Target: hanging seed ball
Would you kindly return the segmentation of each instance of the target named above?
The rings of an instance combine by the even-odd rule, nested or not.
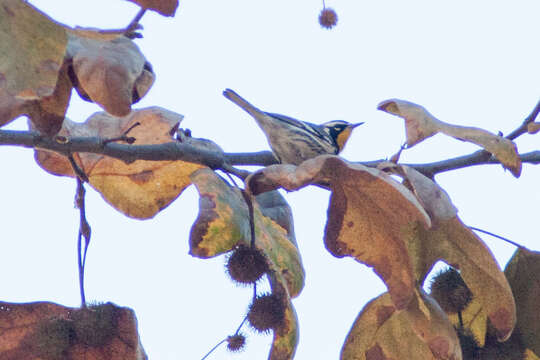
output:
[[[242,245],[235,249],[228,259],[226,267],[229,275],[233,280],[241,284],[252,284],[258,281],[268,270],[268,265],[265,256],[257,249]]]
[[[481,349],[474,335],[470,329],[462,327],[455,327],[455,329],[459,339],[462,351],[462,355],[463,359],[477,359],[479,355],[480,349]]]
[[[431,285],[431,295],[446,313],[451,314],[457,313],[463,311],[472,299],[473,295],[463,280],[459,272],[453,268],[449,268],[438,273],[433,279]]]
[[[250,306],[247,316],[250,325],[256,330],[260,332],[267,332],[279,326],[283,322],[285,314],[285,307],[283,302],[280,297],[272,294],[266,294],[257,297]]]
[[[322,28],[330,29],[336,25],[338,20],[337,13],[331,8],[324,8],[321,12],[319,16],[319,22]]]
[[[239,333],[231,336],[228,336],[226,342],[227,340],[227,349],[232,352],[237,352],[243,350],[246,340],[245,336],[243,334]]]

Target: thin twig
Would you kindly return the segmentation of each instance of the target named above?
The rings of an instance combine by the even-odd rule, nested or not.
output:
[[[136,140],[136,138],[127,136],[130,131],[134,128],[141,125],[141,122],[137,122],[132,125],[120,136],[103,140],[103,145],[105,145],[109,143],[121,141],[127,142],[129,144],[133,144]]]
[[[235,168],[227,163],[224,163],[221,168],[228,174],[232,174],[236,176],[244,181],[244,180],[252,173],[248,171]]]
[[[79,166],[76,162],[72,154],[71,153],[68,155],[68,159],[71,165],[74,172],[77,176],[77,178],[82,180],[84,182],[88,182],[89,180],[86,174],[85,173]]]
[[[203,357],[201,360],[203,360],[205,359],[214,351],[222,344],[228,340],[226,339],[224,339],[219,342],[205,355]]]
[[[134,18],[133,19],[125,29],[124,33],[129,37],[133,32],[139,28],[139,23],[146,11],[146,8],[141,8]]]
[[[247,315],[246,315],[240,324],[237,328],[234,334],[234,335],[238,335],[238,334],[242,327],[245,323],[247,320]]]
[[[521,126],[506,136],[507,139],[512,140],[527,132],[527,130],[528,124],[534,122],[540,112],[540,100],[539,100],[535,107],[529,115],[525,119]]]
[[[79,209],[80,217],[80,221],[77,242],[77,254],[79,278],[79,285],[81,300],[81,307],[86,307],[86,300],[84,286],[84,278],[86,257],[91,235],[91,228],[86,218],[85,203],[85,193],[84,184],[80,177],[77,177],[77,188],[75,200],[76,207]],[[82,240],[83,236],[85,241],[84,252],[82,248]]]
[[[511,240],[502,236],[498,235],[488,231],[474,227],[469,226],[470,229],[473,230],[481,232],[486,234],[504,241],[519,248],[526,250],[528,250],[526,247]]]

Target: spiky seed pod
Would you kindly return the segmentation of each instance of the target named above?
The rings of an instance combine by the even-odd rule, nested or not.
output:
[[[462,352],[463,359],[477,359],[479,355],[481,349],[474,335],[470,329],[462,327],[455,327],[455,329],[459,339]]]
[[[101,347],[109,343],[113,338],[116,332],[117,323],[116,310],[113,304],[109,303],[96,305],[87,308],[83,308],[73,312],[70,317],[73,321],[75,336],[77,341],[91,347]]]
[[[281,298],[273,294],[266,294],[257,297],[250,306],[247,316],[250,325],[256,330],[260,332],[267,332],[279,326],[283,322],[285,315],[285,306]]]
[[[262,276],[262,275],[268,271],[268,265],[265,256],[258,249],[242,245],[235,249],[228,259],[226,267],[229,275],[233,280],[241,284],[252,284],[259,280]]]
[[[227,349],[232,352],[237,352],[242,350],[245,346],[246,339],[244,335],[241,333],[240,333],[227,337]]]
[[[331,8],[324,8],[321,12],[319,16],[319,22],[322,28],[330,29],[336,25],[338,20],[337,13]]]
[[[463,311],[472,299],[473,295],[463,280],[459,272],[453,268],[449,268],[439,272],[433,279],[431,283],[431,295],[446,313],[451,314],[457,313]]]

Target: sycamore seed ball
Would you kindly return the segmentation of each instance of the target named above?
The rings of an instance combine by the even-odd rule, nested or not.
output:
[[[246,340],[245,336],[241,333],[230,336],[227,337],[227,349],[232,352],[237,352],[243,350]]]
[[[431,291],[430,295],[437,301],[440,306],[446,313],[451,314],[457,313],[463,311],[472,299],[473,295],[463,280],[459,272],[453,268],[448,268],[448,269],[440,272],[434,277],[431,286]]]
[[[257,297],[250,306],[247,317],[250,324],[255,330],[264,333],[276,328],[284,322],[285,314],[285,306],[281,298],[272,294],[266,294]]]
[[[322,27],[326,29],[330,29],[336,25],[338,20],[337,13],[331,8],[324,8],[321,12],[319,16],[319,22],[321,26]]]
[[[268,270],[268,265],[265,257],[260,250],[248,246],[242,245],[235,249],[228,259],[226,267],[227,268],[227,272],[232,279],[238,283],[247,285],[257,282]]]

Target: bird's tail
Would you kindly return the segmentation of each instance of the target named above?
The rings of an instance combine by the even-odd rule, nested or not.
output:
[[[257,119],[261,117],[265,116],[264,112],[260,110],[256,107],[251,104],[246,100],[239,95],[234,91],[230,89],[223,90],[223,95],[228,99],[240,107],[252,116]]]

